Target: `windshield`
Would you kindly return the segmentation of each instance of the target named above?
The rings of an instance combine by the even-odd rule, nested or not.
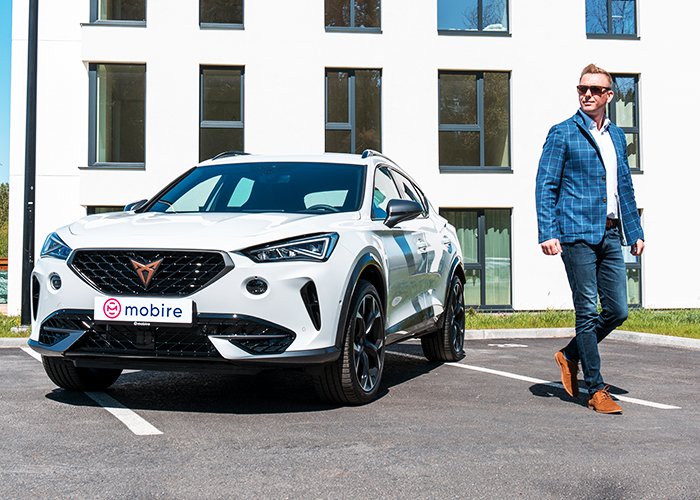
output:
[[[210,166],[197,168],[158,198],[148,211],[174,213],[211,212],[237,212],[252,213],[267,212],[312,213],[346,212],[359,210],[364,182],[364,166],[326,163],[285,162],[276,163],[265,162]]]

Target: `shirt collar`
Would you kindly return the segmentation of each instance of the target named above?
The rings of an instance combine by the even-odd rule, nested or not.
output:
[[[586,113],[579,109],[579,113],[582,117],[587,128],[591,131],[598,131],[597,125]],[[599,133],[603,133],[607,131],[609,126],[611,122],[609,118],[606,115],[603,124],[603,126]]]

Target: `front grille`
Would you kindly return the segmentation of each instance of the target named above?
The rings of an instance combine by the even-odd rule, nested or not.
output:
[[[190,295],[200,290],[221,277],[233,267],[230,258],[223,252],[175,250],[160,251],[142,250],[103,250],[76,250],[71,258],[69,265],[74,272],[92,287],[107,295],[129,295],[172,296],[181,297]],[[144,266],[152,266],[138,273],[134,263]]]
[[[45,320],[41,327],[39,342],[46,345],[54,345],[53,336],[84,330],[87,334],[71,348],[70,353],[93,354],[108,354],[124,356],[175,358],[222,358],[209,339],[208,335],[223,336],[233,344],[253,354],[278,354],[284,352],[294,339],[296,334],[288,330],[256,319],[236,316],[203,314],[198,316],[196,326],[139,327],[128,324],[108,324],[94,323],[92,311],[59,311]]]

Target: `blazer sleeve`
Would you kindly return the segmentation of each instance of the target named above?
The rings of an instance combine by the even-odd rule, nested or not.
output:
[[[536,205],[538,224],[538,237],[539,243],[555,238],[560,239],[560,232],[556,217],[556,207],[560,193],[563,170],[567,155],[567,143],[561,124],[551,128],[545,142],[539,164],[536,180]]]
[[[644,235],[636,203],[631,174],[627,158],[626,142],[624,132],[620,129],[612,126],[614,133],[614,140],[617,152],[618,162],[618,188],[620,215],[623,227],[624,244],[631,245],[635,243],[639,239],[644,240]]]

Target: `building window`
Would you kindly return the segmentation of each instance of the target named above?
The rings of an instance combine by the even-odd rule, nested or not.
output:
[[[124,211],[125,206],[87,206],[86,209],[87,215],[103,214],[107,213]]]
[[[325,21],[326,29],[330,31],[334,30],[345,31],[351,30],[380,32],[380,0],[325,0]]]
[[[106,165],[143,167],[145,163],[145,110],[146,66],[135,64],[93,64],[89,65],[90,97],[90,121],[89,164],[93,166]]]
[[[239,28],[243,26],[243,0],[200,0],[200,26],[205,27],[232,27]]]
[[[440,170],[444,172],[453,172],[475,170],[510,171],[510,142],[509,137],[510,121],[509,98],[509,84],[510,74],[506,72],[468,72],[440,71],[439,76],[439,160]]]
[[[639,148],[638,99],[638,75],[611,75],[613,78],[613,87],[614,95],[613,100],[608,106],[607,113],[610,120],[624,131],[627,143],[627,150],[629,166],[633,170],[640,170]]]
[[[623,247],[623,256],[625,261],[626,269],[628,303],[629,307],[638,308],[642,307],[642,281],[641,256],[634,256],[631,252],[631,246]],[[640,208],[639,212],[641,218],[642,212]]]
[[[586,26],[587,34],[591,37],[636,37],[637,32],[636,21],[636,4],[635,0],[586,0]]]
[[[121,24],[145,24],[146,18],[146,0],[91,0],[90,5],[90,18],[92,23]]]
[[[381,71],[372,69],[359,70],[326,69],[326,128],[325,151],[343,153],[360,153],[367,149],[381,150]]]
[[[222,67],[202,66],[200,80],[201,95],[200,106],[200,161],[210,158],[224,151],[244,151],[243,100],[243,67]]]
[[[437,0],[438,31],[444,34],[507,34],[509,29],[508,18],[508,0]]]
[[[444,217],[455,227],[462,250],[466,278],[465,289],[465,305],[485,310],[512,310],[511,288],[511,209],[440,209],[440,214]]]

